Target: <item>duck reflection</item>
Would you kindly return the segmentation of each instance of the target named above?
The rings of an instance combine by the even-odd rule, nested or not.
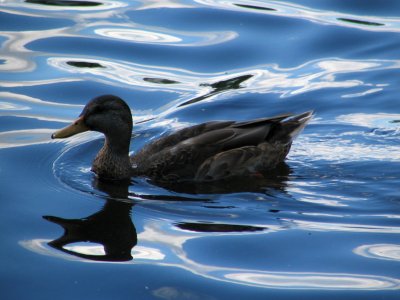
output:
[[[64,229],[64,234],[59,238],[49,243],[49,246],[68,254],[78,257],[98,261],[127,261],[132,260],[131,251],[133,247],[137,244],[137,233],[131,218],[131,213],[133,204],[122,199],[127,199],[129,182],[120,182],[116,183],[100,181],[96,179],[94,183],[95,187],[109,195],[103,207],[100,211],[82,219],[67,219],[51,216],[45,216],[42,218],[59,225]],[[72,248],[68,249],[68,245],[81,242],[92,243],[102,245],[104,249],[104,255],[83,253],[77,251]]]
[[[212,207],[205,204],[210,200],[203,197],[191,197],[164,195],[139,195],[129,192],[129,187],[134,183],[129,180],[123,181],[109,181],[96,178],[92,183],[94,188],[106,194],[104,206],[96,213],[80,219],[67,219],[54,216],[43,216],[44,219],[60,226],[65,230],[62,236],[48,243],[52,247],[67,254],[81,258],[96,261],[106,261],[119,262],[132,260],[132,250],[137,244],[137,233],[132,220],[132,209],[135,203],[129,198],[138,196],[144,200],[179,201],[199,201],[205,203],[204,207]],[[272,172],[256,178],[244,178],[223,182],[216,182],[208,184],[183,184],[174,186],[164,187],[168,189],[192,194],[196,193],[209,194],[214,193],[262,191],[266,193],[275,190],[284,190],[291,170],[286,164],[282,164]],[[203,222],[196,220],[192,222],[182,222],[175,224],[176,227],[185,230],[202,233],[241,232],[249,232],[264,231],[265,227],[230,224],[224,224],[213,222]],[[104,253],[98,253],[98,247],[81,247],[72,245],[78,243],[91,243],[103,246]]]

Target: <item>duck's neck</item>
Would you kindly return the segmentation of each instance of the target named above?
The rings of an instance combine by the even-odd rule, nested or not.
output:
[[[113,179],[125,179],[131,177],[131,166],[130,162],[129,155],[130,133],[126,138],[122,139],[115,137],[106,136],[104,145],[97,155],[93,163],[92,167],[92,171],[96,173],[100,178]]]

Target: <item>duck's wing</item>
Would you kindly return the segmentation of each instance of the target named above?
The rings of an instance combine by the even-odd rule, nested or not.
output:
[[[174,146],[178,145],[183,142],[187,140],[201,135],[209,132],[218,130],[226,128],[235,123],[234,121],[212,121],[181,129],[171,134],[162,137],[150,143],[143,148],[142,151],[143,152],[154,154]]]
[[[300,115],[285,114],[269,118],[263,118],[249,121],[225,123],[224,126],[215,127],[211,130],[206,131],[181,141],[177,146],[186,146],[191,145],[199,147],[202,146],[214,146],[223,151],[248,146],[255,146],[266,141],[277,142],[284,144],[290,143],[304,127],[311,116],[313,112],[308,112]]]
[[[262,155],[262,150],[256,146],[244,146],[246,147],[237,148],[217,153],[217,154],[206,159],[198,168],[195,175],[195,181],[211,181],[220,180],[240,174],[242,175],[256,172],[256,166]]]
[[[227,128],[236,122],[232,121],[213,121],[185,128],[171,134],[155,140],[145,146],[139,151],[130,157],[134,175],[142,175],[163,180],[177,180],[180,178],[193,177],[198,166],[208,157],[217,153],[220,146],[211,145],[212,140],[218,140],[222,130]],[[197,138],[205,135],[209,137],[205,140]],[[231,133],[223,132],[224,137],[228,137]],[[215,134],[207,135],[212,132]]]
[[[167,137],[159,139],[145,148],[130,160],[135,164],[145,166],[146,170],[142,173],[148,172],[157,174],[151,177],[170,177],[174,179],[179,178],[194,178],[197,174],[210,174],[211,169],[213,174],[220,174],[224,168],[229,168],[236,164],[238,169],[245,168],[257,163],[258,159],[267,156],[274,164],[278,159],[283,160],[289,150],[291,142],[294,137],[293,133],[303,127],[303,121],[307,120],[307,115],[300,117],[287,114],[270,118],[266,118],[243,122],[226,121],[205,123],[181,130]],[[259,147],[263,143],[279,145],[271,147],[266,151]]]
[[[240,134],[225,142],[223,142],[227,149],[207,158],[199,167],[195,176],[195,181],[210,181],[219,180],[234,176],[239,176],[255,174],[269,170],[274,168],[285,159],[290,149],[293,140],[301,131],[312,117],[312,111],[297,115],[285,115],[268,119],[263,119],[235,124],[233,128],[248,129],[244,133]],[[248,142],[246,146],[231,147],[235,144],[238,145]],[[263,140],[254,145],[262,136]],[[265,130],[260,133],[259,128]]]

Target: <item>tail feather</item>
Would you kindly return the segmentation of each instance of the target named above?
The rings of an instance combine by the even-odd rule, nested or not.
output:
[[[314,116],[313,111],[308,111],[297,115],[293,115],[286,118],[280,122],[279,130],[275,131],[273,138],[273,140],[280,141],[286,143],[290,143],[298,136],[308,123]]]
[[[295,127],[297,123],[297,125],[294,129],[290,134],[290,135],[292,138],[292,140],[296,138],[298,136],[308,123],[313,117],[313,111],[308,111],[301,114],[297,115],[296,115],[285,120],[281,123],[289,122],[293,122],[295,123]]]

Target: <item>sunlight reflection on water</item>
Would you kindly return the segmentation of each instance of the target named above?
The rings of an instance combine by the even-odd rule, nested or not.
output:
[[[372,83],[365,83],[359,80],[349,80],[341,81],[337,80],[338,75],[397,68],[398,69],[400,65],[397,61],[355,61],[331,60],[313,61],[292,69],[283,69],[276,66],[267,65],[257,69],[239,70],[231,70],[228,75],[222,75],[218,73],[210,74],[193,73],[183,69],[169,68],[157,66],[128,64],[120,62],[104,61],[93,59],[85,59],[84,62],[95,64],[100,67],[94,68],[80,68],[72,67],[68,62],[80,60],[74,57],[66,58],[48,58],[48,63],[52,66],[62,70],[77,74],[89,74],[94,75],[93,80],[97,77],[107,81],[111,84],[115,84],[138,88],[151,87],[159,90],[190,91],[202,89],[207,91],[205,83],[211,84],[224,81],[229,78],[237,78],[247,73],[252,78],[243,82],[239,91],[230,91],[230,93],[274,93],[281,94],[281,98],[328,88],[347,88],[362,87],[367,90],[357,95],[361,96],[382,90],[381,86],[374,87]],[[148,78],[160,78],[158,82],[144,80]],[[169,84],[160,84],[162,79],[167,80]],[[357,96],[353,93],[352,98]]]
[[[376,259],[388,260],[400,262],[400,245],[392,244],[374,244],[370,245],[364,245],[360,246],[353,250],[354,253],[360,255],[364,257]]]
[[[173,244],[172,243],[171,235],[169,240],[163,239],[163,243],[169,244],[168,249],[172,249],[173,257],[171,257],[171,252],[167,255],[160,249],[149,247],[138,247],[131,253],[134,258],[133,264],[146,264],[150,260],[154,264],[172,267],[173,266],[187,270],[201,276],[215,280],[226,281],[232,283],[276,289],[301,289],[312,290],[316,289],[331,290],[387,290],[400,289],[400,280],[393,278],[382,276],[343,273],[343,274],[332,273],[304,272],[272,272],[246,269],[232,268],[202,264],[195,261],[189,258],[183,248],[184,244],[193,237],[175,236]],[[50,250],[47,245],[48,240],[35,240],[29,241],[25,240],[20,242],[23,247],[29,250],[45,255],[55,256],[63,259],[79,261],[85,263],[111,263],[109,262],[82,259]],[[104,254],[104,250],[101,246],[79,245],[70,245],[66,248],[71,251],[95,256]],[[358,248],[361,254],[366,250]],[[145,235],[149,234],[149,232],[142,234]]]
[[[0,148],[9,148],[25,146],[40,144],[49,143],[50,139],[50,136],[53,131],[52,129],[30,129],[28,130],[16,130],[4,132],[0,132]]]
[[[147,30],[128,28],[100,28],[94,29],[94,33],[101,36],[133,42],[137,43],[156,44],[167,44],[171,46],[189,46],[193,47],[202,46],[207,46],[227,42],[237,37],[237,34],[233,32],[207,32],[203,33],[199,32],[186,32],[168,31],[164,33]]]
[[[197,0],[196,2],[206,5],[223,9],[229,9],[263,14],[283,16],[293,18],[299,18],[318,23],[341,26],[373,31],[400,32],[400,22],[399,18],[391,17],[361,16],[330,11],[319,10],[289,2],[282,1],[276,2],[270,2],[266,3],[262,1],[252,0],[243,1],[244,5],[239,4],[235,1],[217,0]]]

